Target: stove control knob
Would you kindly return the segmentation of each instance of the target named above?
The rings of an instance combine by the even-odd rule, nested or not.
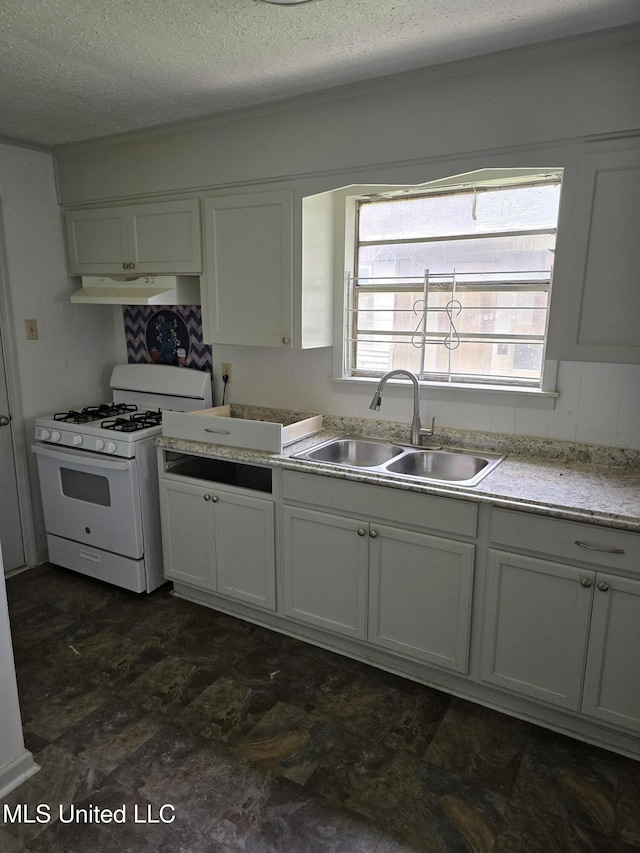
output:
[[[72,438],[72,445],[75,446],[79,446],[83,444],[83,436],[81,435],[74,435]]]
[[[59,442],[61,439],[61,434],[58,430],[53,430],[51,434],[50,438],[52,442]]]
[[[47,429],[41,429],[40,434],[40,439],[46,441],[50,438],[50,431]]]
[[[110,453],[111,454],[115,453],[117,449],[117,444],[113,441],[108,441],[106,445],[106,452]]]
[[[95,449],[99,451],[105,448],[105,442],[102,438],[98,438],[95,443]]]

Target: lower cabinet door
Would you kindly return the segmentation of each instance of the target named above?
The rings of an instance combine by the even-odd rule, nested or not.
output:
[[[165,578],[191,584],[214,592],[216,588],[214,519],[213,519],[210,490],[161,479],[160,486],[164,572]]]
[[[424,534],[372,524],[370,537],[369,641],[399,654],[462,673],[467,672],[470,637],[474,555],[474,546]]]
[[[482,680],[556,706],[577,710],[581,703],[582,686],[594,585],[595,572],[491,549],[489,553],[481,665]]]
[[[369,528],[367,523],[326,513],[285,506],[283,510],[283,545],[284,609],[287,616],[333,632],[360,639],[366,639],[367,583]]]
[[[640,732],[640,581],[598,573],[594,595],[591,627],[582,708],[584,713]]]
[[[276,605],[275,590],[275,566],[274,505],[272,501],[229,494],[216,490],[215,511],[217,583],[218,592],[261,608],[275,610]]]

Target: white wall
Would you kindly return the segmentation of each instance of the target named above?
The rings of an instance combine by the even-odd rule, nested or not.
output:
[[[503,403],[478,399],[478,391],[462,400],[463,393],[448,389],[421,392],[421,413],[424,424],[434,416],[441,427],[553,439],[591,444],[640,449],[640,365],[603,364],[560,362],[558,374],[558,398],[553,409],[519,406],[511,400]],[[395,421],[409,421],[411,410],[410,388],[385,393],[382,409],[377,415],[368,409],[374,387],[331,381],[332,349],[296,351],[228,346],[215,346],[214,361],[216,403],[220,401],[219,364],[224,361],[232,363],[233,381],[228,387],[226,401],[347,416]]]
[[[61,202],[68,204],[209,187],[277,180],[292,176],[333,174],[337,178],[323,189],[385,179],[383,172],[372,176],[371,169],[392,165],[393,181],[405,181],[397,166],[493,150],[638,129],[640,108],[637,83],[640,73],[639,28],[629,27],[622,32],[509,51],[420,70],[252,110],[243,110],[178,126],[55,149]],[[422,181],[431,177],[421,168]],[[443,177],[439,169],[432,177]]]
[[[41,511],[35,459],[29,449],[33,434],[34,419],[38,416],[105,399],[108,389],[109,368],[116,362],[113,313],[109,308],[71,304],[69,298],[75,284],[66,274],[60,210],[57,203],[52,156],[48,153],[0,143],[0,202],[2,206],[12,317],[1,319],[3,331],[11,322],[14,335],[25,428],[20,451],[25,454],[29,465],[38,553],[40,559],[44,558],[45,537]],[[26,341],[24,321],[31,318],[38,320],[39,340]]]

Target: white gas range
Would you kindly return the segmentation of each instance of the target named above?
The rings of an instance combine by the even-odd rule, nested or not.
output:
[[[160,365],[119,365],[114,368],[110,382],[113,398],[111,403],[91,405],[37,419],[33,450],[37,457],[49,556],[51,562],[136,592],[151,591],[163,583],[161,541],[155,439],[161,432],[162,410],[193,411],[211,407],[211,376],[206,372]]]

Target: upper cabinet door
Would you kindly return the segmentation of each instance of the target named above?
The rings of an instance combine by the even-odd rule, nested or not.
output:
[[[205,203],[205,221],[206,269],[202,290],[203,318],[206,340],[215,343],[267,346],[292,346],[293,234],[293,193],[290,189],[208,198]]]
[[[123,265],[128,257],[128,240],[126,219],[123,208],[105,208],[79,211],[70,211],[65,214],[68,266],[70,274],[84,275],[99,274],[123,274]]]
[[[184,200],[76,211],[68,211],[65,216],[69,272],[76,275],[152,274],[198,274],[202,268],[201,254],[200,205],[197,199]]]
[[[564,284],[558,281],[558,287],[566,287],[564,298],[564,322],[552,328],[554,337],[549,353],[551,357],[568,360],[631,363],[640,363],[640,288],[638,284],[638,270],[640,266],[640,233],[638,227],[638,204],[640,197],[640,147],[631,147],[627,139],[625,148],[583,155],[580,162],[573,218],[573,236]]]

